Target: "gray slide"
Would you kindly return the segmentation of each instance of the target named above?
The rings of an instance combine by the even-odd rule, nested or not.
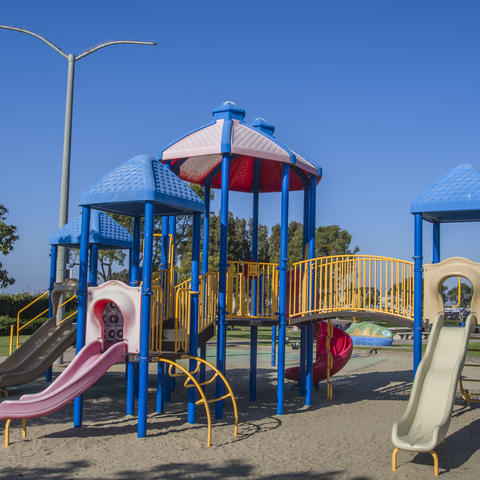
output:
[[[76,327],[74,327],[72,318],[63,321],[60,325],[56,326],[56,318],[53,317],[49,319],[40,327],[16,350],[0,365],[0,388],[4,388],[28,383],[43,374],[48,367],[67,349],[72,345],[75,339]]]
[[[446,436],[449,427],[458,381],[464,364],[470,332],[475,328],[476,320],[475,314],[471,313],[468,317],[464,327],[445,327],[443,314],[437,315],[430,335],[425,355],[418,368],[406,410],[400,421],[393,425],[392,434],[392,441],[395,447],[392,462],[392,469],[396,469],[396,453],[399,449],[420,452],[430,452],[435,459],[436,473],[438,475],[438,460],[433,450]]]
[[[71,278],[61,283],[55,283],[51,296],[53,312],[53,316],[40,327],[17,349],[0,365],[0,389],[27,383],[42,375],[49,366],[67,349],[74,343],[76,336],[76,328],[73,324],[73,319],[69,318],[56,326],[56,314],[58,306],[66,294],[74,294],[78,288],[78,280]]]

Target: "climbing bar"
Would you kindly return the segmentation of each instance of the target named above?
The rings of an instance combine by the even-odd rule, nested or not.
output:
[[[413,320],[413,262],[378,256],[354,255],[337,255],[306,260],[294,263],[291,267],[289,274],[288,297],[288,308],[289,316],[293,318],[316,314],[334,313],[341,311],[371,311],[393,315]],[[312,289],[315,293],[311,300],[308,295],[309,285],[309,280],[313,282]]]
[[[209,409],[207,400],[204,392],[200,385],[194,376],[184,367],[180,364],[171,360],[162,357],[157,361],[165,363],[182,371],[184,375],[188,377],[195,386],[201,398],[199,402],[203,404],[204,406],[207,419],[207,447],[211,447],[211,430],[212,430],[210,409]]]
[[[327,363],[326,373],[327,391],[327,399],[332,401],[333,393],[331,381],[331,370],[333,367],[333,356],[331,352],[331,340],[333,336],[333,327],[330,318],[327,323],[327,336],[326,341]]]
[[[237,437],[238,431],[238,412],[236,400],[232,389],[229,383],[226,378],[221,371],[217,369],[214,365],[201,358],[187,355],[185,355],[184,358],[195,360],[204,364],[215,372],[216,376],[220,377],[224,384],[227,389],[228,393],[221,397],[208,401],[208,403],[214,403],[224,399],[231,398],[233,408],[234,412],[234,419],[235,423],[234,428],[234,436]]]

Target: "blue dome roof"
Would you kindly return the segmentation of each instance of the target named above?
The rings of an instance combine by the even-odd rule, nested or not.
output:
[[[132,237],[127,230],[105,213],[94,210],[92,210],[90,218],[90,227],[89,244],[98,244],[101,249],[118,248],[128,249],[132,247]],[[50,239],[50,245],[60,245],[78,247],[80,243],[82,216],[80,215],[69,222],[56,232]]]
[[[480,174],[470,165],[459,165],[448,172],[431,185],[419,198],[412,203],[411,208],[411,214],[420,213],[424,219],[433,222],[459,222],[480,221]]]
[[[96,209],[132,216],[143,216],[145,203],[151,201],[154,205],[155,215],[173,215],[199,213],[204,212],[204,203],[186,183],[180,179],[164,165],[153,157],[146,155],[138,155],[119,166],[93,184],[80,196],[79,204],[83,206],[90,206]]]

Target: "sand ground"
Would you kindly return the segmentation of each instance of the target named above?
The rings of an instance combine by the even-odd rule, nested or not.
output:
[[[234,439],[232,409],[227,400],[224,419],[215,421],[211,448],[205,447],[207,431],[204,414],[199,406],[197,425],[186,424],[186,392],[179,382],[171,402],[165,405],[165,414],[155,414],[155,364],[151,368],[151,386],[149,398],[148,438],[136,439],[136,418],[125,416],[125,387],[123,366],[118,365],[105,375],[85,396],[83,428],[72,429],[72,404],[46,417],[29,420],[27,440],[22,440],[19,420],[12,424],[10,448],[0,450],[0,479],[106,479],[117,480],[170,479],[175,480],[195,478],[200,480],[233,479],[311,480],[412,479],[434,478],[431,455],[399,452],[399,470],[391,472],[392,445],[390,439],[392,423],[400,418],[406,406],[411,386],[412,352],[383,352],[369,355],[365,350],[356,352],[349,364],[333,378],[334,401],[326,401],[324,384],[314,394],[312,407],[308,409],[291,382],[286,383],[285,415],[276,416],[275,369],[270,366],[270,350],[264,346],[259,352],[258,389],[257,402],[248,402],[248,351],[245,346],[237,345],[228,348],[228,377],[236,394],[239,408],[239,435]],[[480,479],[480,403],[469,410],[458,395],[447,440],[437,450],[440,461],[440,479]],[[12,398],[44,389],[44,381],[40,379],[28,385],[11,390]],[[287,364],[297,363],[298,351],[288,350]],[[55,373],[61,372],[62,366],[55,365]]]

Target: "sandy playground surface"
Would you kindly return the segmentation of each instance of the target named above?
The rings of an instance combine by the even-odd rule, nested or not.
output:
[[[434,478],[430,454],[399,452],[399,469],[391,473],[392,445],[390,439],[392,423],[400,418],[405,408],[411,386],[412,352],[385,352],[369,355],[366,350],[355,351],[352,360],[333,380],[334,401],[326,401],[324,384],[314,394],[312,407],[306,410],[296,389],[290,389],[291,381],[286,386],[285,416],[275,415],[275,371],[270,365],[270,349],[262,346],[259,351],[258,394],[256,403],[248,402],[248,351],[246,346],[236,345],[228,348],[228,377],[236,394],[239,408],[239,437],[233,438],[232,406],[226,401],[225,418],[214,423],[211,449],[205,446],[207,430],[203,411],[198,407],[198,423],[192,426],[186,423],[186,394],[180,382],[163,415],[155,414],[155,364],[151,368],[151,387],[149,399],[148,438],[137,440],[135,418],[125,416],[125,387],[123,366],[116,366],[99,381],[85,396],[84,411],[84,426],[79,429],[72,428],[72,404],[51,415],[29,421],[27,440],[22,440],[19,420],[12,422],[10,448],[0,447],[0,479],[102,479],[121,480],[166,479],[177,480],[194,478],[199,480],[242,479],[280,480],[295,479],[310,480],[413,479]],[[480,403],[468,410],[458,395],[447,441],[437,449],[440,461],[440,479],[480,479]],[[30,384],[10,391],[12,398],[44,389],[44,381],[40,379]],[[298,352],[288,349],[287,364],[297,364]],[[57,375],[63,367],[55,365]]]

